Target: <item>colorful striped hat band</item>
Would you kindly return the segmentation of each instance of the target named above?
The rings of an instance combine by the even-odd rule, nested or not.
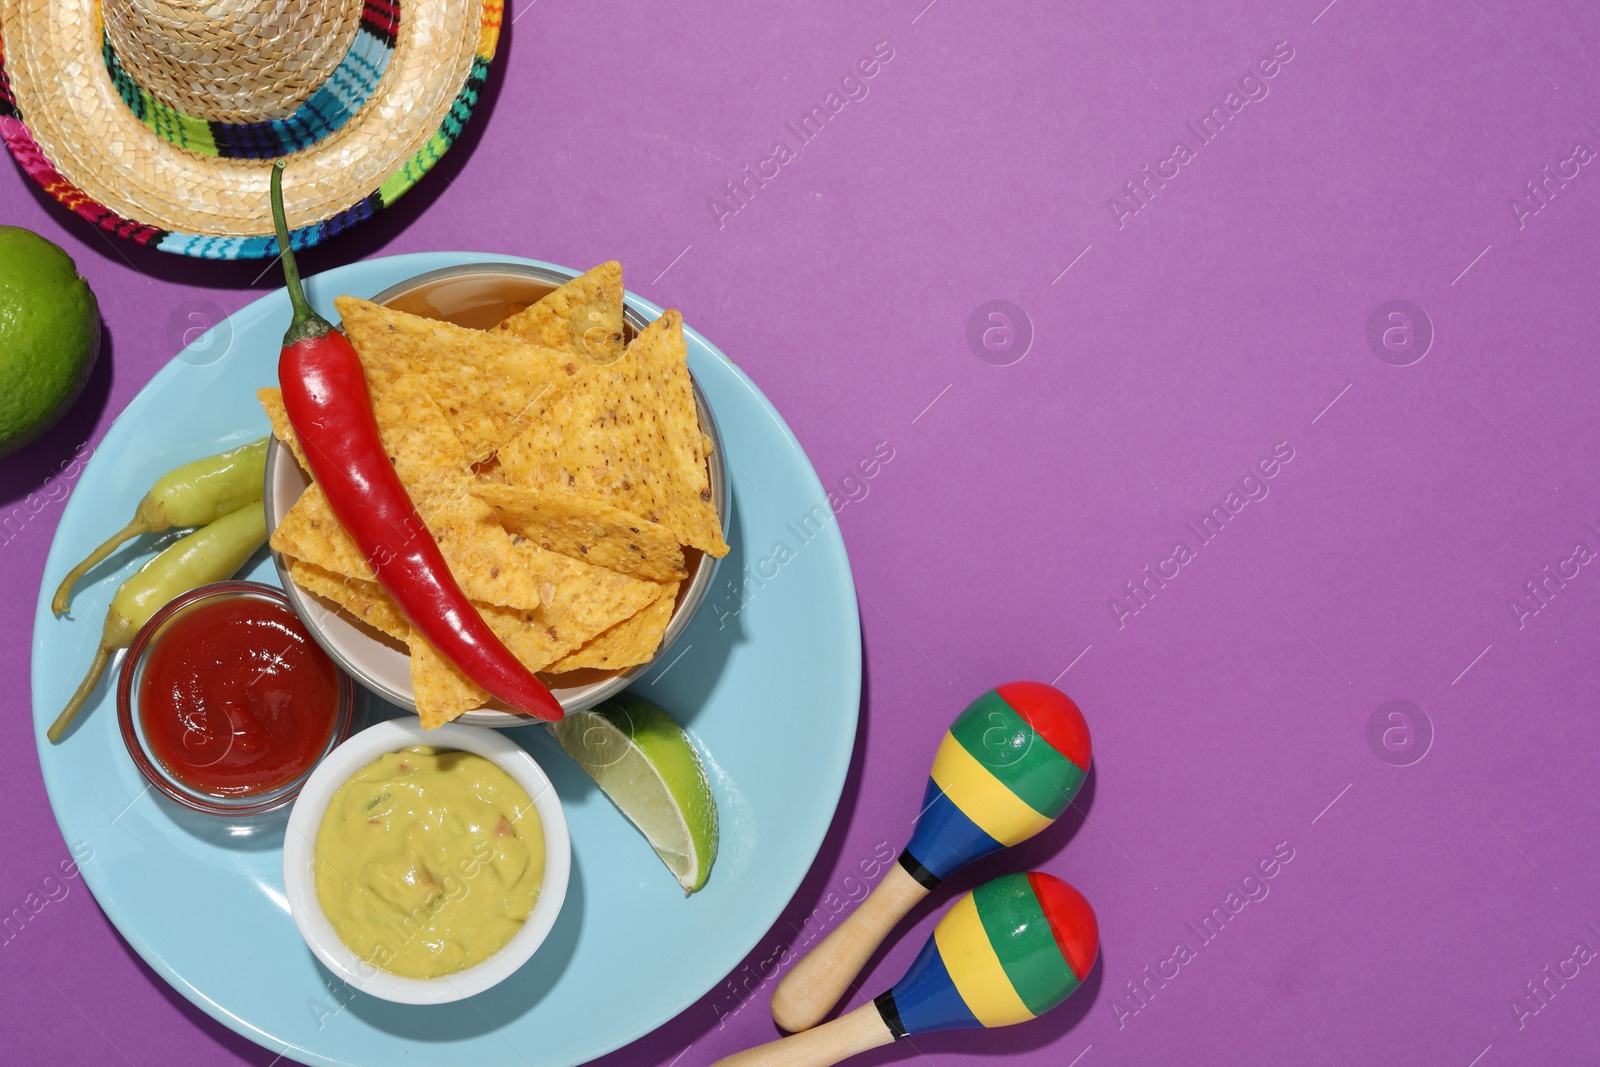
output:
[[[395,45],[401,17],[400,0],[365,0],[357,28],[342,59],[322,83],[286,117],[236,123],[187,113],[181,105],[164,99],[159,91],[145,86],[120,60],[111,35],[105,26],[100,0],[95,1],[95,15],[107,74],[131,112],[161,139],[191,152],[225,158],[272,160],[307,148],[341,128],[365,104],[388,67]]]
[[[1053,687],[1035,682],[1014,682],[994,688],[973,701],[952,724],[939,745],[912,838],[899,860],[918,882],[930,889],[963,865],[1030,837],[1044,829],[1071,804],[1086,777],[1092,755],[1088,729],[1081,712],[1072,701]]]
[[[267,196],[271,161],[288,158],[285,192],[294,248],[315,245],[391,206],[454,144],[477,104],[498,42],[504,0],[433,0],[401,6],[401,0],[232,0],[226,5],[197,5],[190,0],[0,0],[0,136],[25,172],[66,207],[108,233],[162,250],[217,260],[276,256]]]
[[[1098,924],[1092,908],[1078,891],[1057,877],[1037,872],[1004,875],[962,896],[942,918],[904,978],[875,1001],[879,1012],[895,1039],[937,1030],[1009,1025],[1030,1020],[1058,1005],[1083,984],[1098,952]]]

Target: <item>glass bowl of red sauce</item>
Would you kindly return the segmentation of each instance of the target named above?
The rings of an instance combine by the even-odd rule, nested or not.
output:
[[[123,665],[117,693],[120,728],[130,756],[151,785],[178,804],[219,816],[255,815],[293,802],[315,765],[350,735],[356,687],[305,629],[281,589],[255,582],[231,581],[204,586],[180,596],[158,611],[136,636]]]

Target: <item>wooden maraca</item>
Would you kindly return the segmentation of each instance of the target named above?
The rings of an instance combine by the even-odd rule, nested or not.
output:
[[[1098,954],[1098,927],[1093,909],[1076,889],[1050,874],[1030,872],[1003,875],[962,896],[942,918],[908,972],[890,991],[830,1023],[721,1059],[715,1067],[827,1067],[847,1057],[907,1036],[947,1029],[1002,1026],[1027,1021],[1060,1004],[1083,983]]]
[[[1022,681],[1004,684],[981,695],[960,714],[940,742],[911,841],[877,887],[846,920],[787,973],[772,996],[771,1012],[779,1026],[792,1033],[814,1027],[839,1001],[878,945],[918,901],[959,867],[1043,831],[1072,802],[1086,776],[1091,756],[1090,734],[1081,712],[1065,694],[1044,683]]]

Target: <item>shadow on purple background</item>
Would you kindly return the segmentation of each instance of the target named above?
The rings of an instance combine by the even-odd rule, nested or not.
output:
[[[81,395],[58,423],[34,441],[0,461],[0,508],[8,508],[33,496],[36,504],[53,492],[45,483],[58,477],[68,468],[75,449],[91,440],[97,423],[105,412],[115,375],[114,342],[110,329],[102,319],[100,351]]]

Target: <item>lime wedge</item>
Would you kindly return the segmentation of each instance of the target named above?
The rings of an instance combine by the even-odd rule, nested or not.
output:
[[[683,728],[659,707],[631,693],[623,693],[587,711],[569,714],[549,727],[556,738],[650,843],[688,895],[705,886],[717,850],[718,828],[716,805],[703,765]]]

